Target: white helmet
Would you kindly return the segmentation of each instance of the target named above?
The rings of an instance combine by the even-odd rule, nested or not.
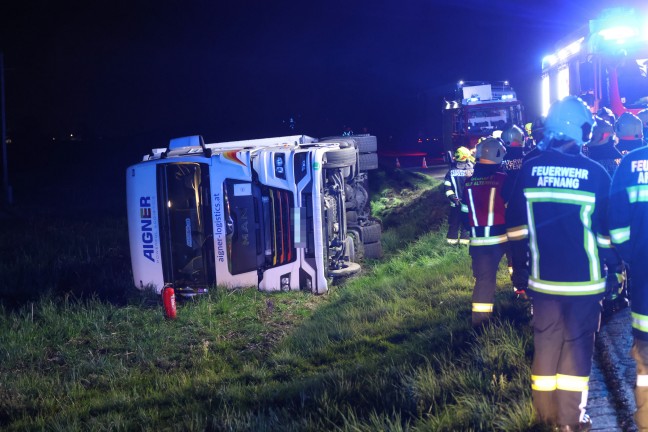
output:
[[[479,142],[476,147],[476,155],[477,163],[486,164],[497,164],[501,163],[506,153],[506,149],[501,139],[492,137],[487,137],[487,138]]]
[[[588,144],[590,146],[594,146],[601,145],[605,144],[609,142],[610,138],[615,138],[615,132],[613,126],[607,121],[600,117],[596,116],[596,122],[592,130],[592,137]]]
[[[620,116],[615,125],[615,130],[619,140],[626,140],[630,141],[643,139],[643,123],[637,116],[629,112],[625,112]]]
[[[545,138],[550,140],[555,139],[563,141],[574,141],[580,146],[586,143],[590,140],[592,128],[594,124],[593,116],[587,105],[579,98],[575,96],[568,96],[553,103],[550,108],[544,124]]]
[[[524,147],[524,133],[521,128],[515,125],[513,125],[502,131],[501,138],[506,146],[520,147]]]

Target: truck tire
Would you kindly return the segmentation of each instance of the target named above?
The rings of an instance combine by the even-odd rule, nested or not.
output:
[[[381,226],[378,222],[373,224],[361,227],[362,242],[366,245],[372,243],[380,241],[381,237]]]
[[[356,148],[342,148],[327,152],[325,156],[326,160],[323,167],[325,169],[331,169],[348,167],[352,166],[356,163],[357,153]]]
[[[378,259],[382,257],[382,247],[380,241],[376,242],[370,243],[363,245],[363,255],[365,259]]]
[[[373,170],[378,168],[378,157],[377,153],[361,153],[359,156],[359,167],[360,171],[364,171]]]

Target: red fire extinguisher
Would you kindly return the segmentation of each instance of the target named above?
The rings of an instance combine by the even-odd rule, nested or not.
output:
[[[175,294],[174,290],[172,286],[165,286],[162,292],[162,296],[164,312],[166,319],[176,319],[177,315],[176,308]]]

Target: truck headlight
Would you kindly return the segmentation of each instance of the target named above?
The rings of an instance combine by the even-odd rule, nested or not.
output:
[[[284,155],[282,154],[276,154],[274,158],[275,174],[275,176],[281,178],[285,179],[285,164]]]

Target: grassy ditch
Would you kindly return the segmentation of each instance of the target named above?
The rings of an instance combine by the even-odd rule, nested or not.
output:
[[[130,285],[124,222],[117,219],[104,221],[105,231],[88,229],[82,241],[75,235],[84,225],[61,220],[61,226],[46,224],[35,232],[49,229],[52,242],[41,251],[32,251],[28,240],[4,270],[21,279],[9,288],[13,299],[0,307],[0,428],[8,430],[112,430],[316,431],[323,430],[356,431],[531,430],[533,426],[529,378],[531,339],[525,307],[513,299],[505,267],[500,270],[495,321],[478,333],[470,329],[471,270],[466,248],[446,245],[443,218],[446,210],[438,182],[396,170],[383,176],[375,190],[374,210],[384,224],[386,259],[369,263],[363,275],[334,287],[328,295],[316,296],[301,292],[266,294],[252,289],[229,291],[218,289],[208,295],[179,305],[177,321],[165,321],[158,299],[125,293]],[[48,295],[19,295],[23,281]],[[9,252],[6,241],[14,239],[11,234],[2,234],[2,255]]]

